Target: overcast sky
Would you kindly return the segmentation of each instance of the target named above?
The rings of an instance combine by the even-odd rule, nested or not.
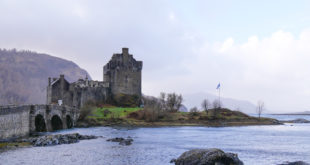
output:
[[[0,0],[0,48],[7,48],[28,49],[42,53],[46,53],[73,61],[89,72],[93,79],[102,80],[102,66],[107,63],[113,53],[120,53],[122,47],[129,47],[129,51],[136,59],[144,61],[143,76],[143,94],[158,96],[160,91],[183,93],[181,94],[203,92],[216,93],[217,82],[221,82],[223,96],[233,98],[247,100],[255,103],[259,100],[263,100],[269,109],[275,111],[304,111],[310,109],[310,1],[260,0],[255,2],[246,0],[221,0],[217,1],[199,0],[188,1],[174,0],[111,0],[107,1],[99,0],[84,1],[80,0],[29,0],[25,1],[17,0]]]

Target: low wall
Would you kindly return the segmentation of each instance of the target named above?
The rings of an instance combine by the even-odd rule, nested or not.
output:
[[[25,136],[29,135],[30,121],[29,122],[30,112],[30,106],[7,106],[5,107],[0,107],[0,139],[5,139],[15,137]]]

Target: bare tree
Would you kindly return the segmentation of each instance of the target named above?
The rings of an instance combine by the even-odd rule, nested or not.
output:
[[[197,113],[198,111],[197,107],[194,107],[190,109],[190,112]]]
[[[220,105],[220,101],[218,100],[214,100],[212,104],[213,106],[213,117],[215,118],[217,116],[217,112],[220,108],[221,106]]]
[[[166,93],[162,92],[161,92],[159,97],[160,107],[161,110],[164,111],[167,109],[166,104]]]
[[[219,100],[215,99],[217,100],[214,100],[212,104],[214,109],[219,109],[220,108],[220,104]]]
[[[174,93],[169,94],[167,96],[166,105],[169,111],[172,112],[177,112],[181,106],[183,101],[183,99],[182,95],[178,95]]]
[[[207,100],[209,99],[205,99],[203,100],[201,105],[203,109],[206,113],[208,116],[208,109],[210,105],[209,101]]]
[[[263,101],[259,100],[257,104],[256,112],[257,112],[259,119],[261,116],[261,115],[265,108],[265,105]]]
[[[199,112],[197,107],[194,107],[190,109],[190,115],[195,116],[196,116],[200,113],[197,112]]]

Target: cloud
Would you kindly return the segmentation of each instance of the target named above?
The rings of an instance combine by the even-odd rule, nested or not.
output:
[[[223,53],[224,52],[225,52],[231,48],[232,46],[233,48],[234,40],[231,38],[229,38],[225,41],[224,41],[223,45],[222,43],[220,50],[219,48],[219,52]]]
[[[285,19],[283,23],[278,23],[279,17],[273,15],[274,9],[261,13],[262,8],[256,8],[260,4],[251,5],[250,1],[248,7],[256,12],[249,12],[247,17],[243,17],[245,12],[238,7],[245,8],[239,5],[223,7],[221,3],[204,1],[186,2],[157,0],[159,1],[122,0],[108,1],[95,0],[90,2],[81,0],[56,1],[38,1],[30,0],[26,2],[15,0],[0,1],[0,33],[1,37],[0,44],[2,48],[28,49],[49,54],[74,61],[81,67],[86,69],[94,79],[102,80],[102,67],[110,58],[112,54],[120,52],[122,47],[128,47],[136,59],[144,62],[143,75],[143,93],[156,96],[162,91],[169,92],[187,93],[206,92],[215,93],[216,84],[220,81],[223,88],[223,96],[255,102],[260,99],[265,101],[268,108],[274,110],[305,110],[310,107],[308,100],[310,93],[310,73],[308,65],[310,50],[310,30],[305,29],[296,35],[298,30],[276,30],[284,24],[293,24],[303,28],[307,26],[294,19]],[[281,9],[278,16],[287,15],[301,9],[297,6],[292,10]],[[308,10],[304,16],[308,18]],[[278,6],[279,2],[272,5]]]
[[[310,107],[308,100],[309,96],[310,82],[309,57],[310,49],[309,30],[305,30],[300,33],[299,38],[288,32],[280,30],[267,37],[260,39],[256,36],[249,37],[247,42],[238,44],[234,42],[233,38],[229,38],[222,42],[210,44],[206,43],[195,48],[196,52],[195,56],[188,57],[186,67],[192,73],[182,79],[189,79],[199,81],[193,84],[197,87],[194,91],[199,91],[199,87],[201,91],[214,91],[217,81],[221,81],[223,88],[223,93],[227,97],[250,100],[255,103],[258,100],[264,100],[269,109],[276,111],[279,110],[285,111],[306,110]]]

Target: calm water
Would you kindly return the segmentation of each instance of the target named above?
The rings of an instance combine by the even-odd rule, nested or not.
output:
[[[310,163],[310,124],[287,124],[276,126],[259,126],[237,127],[214,128],[204,127],[175,127],[153,128],[119,129],[107,127],[85,128],[79,128],[57,132],[54,134],[61,133],[70,133],[77,132],[81,134],[98,135],[105,137],[93,140],[85,140],[75,144],[70,144],[48,147],[37,147],[18,149],[0,154],[0,164],[6,165],[13,164],[49,164],[58,164],[77,165],[81,164],[94,165],[105,165],[109,164],[122,165],[128,164],[147,165],[155,165],[170,164],[169,162],[172,158],[176,158],[185,151],[195,148],[219,148],[227,152],[231,152],[238,153],[239,157],[245,164],[250,165],[260,164],[265,165],[280,163],[284,161],[292,161],[303,160]],[[106,138],[117,137],[126,137],[131,136],[134,140],[133,145],[129,146],[121,146],[116,143],[106,142]],[[296,118],[307,118],[310,116],[299,116]],[[282,118],[285,116],[271,116],[270,117]],[[295,119],[295,117],[289,118],[287,119]]]

